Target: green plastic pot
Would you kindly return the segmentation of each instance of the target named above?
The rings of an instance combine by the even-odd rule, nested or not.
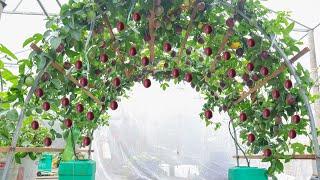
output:
[[[59,180],[95,180],[96,164],[96,162],[92,160],[73,160],[71,161],[61,162],[59,166],[59,170],[58,172],[59,176]]]
[[[246,167],[241,166],[237,167],[234,167],[229,169],[228,174],[228,180],[268,180],[267,171],[266,169],[254,167]]]
[[[50,154],[43,154],[38,163],[38,172],[51,172],[52,170],[52,155]]]

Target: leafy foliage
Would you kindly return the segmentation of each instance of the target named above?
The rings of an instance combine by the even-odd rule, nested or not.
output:
[[[42,52],[33,51],[26,60],[19,61],[19,80],[13,82],[13,86],[3,97],[11,102],[18,100],[17,106],[21,106],[26,90],[22,84],[27,70],[30,75],[40,70],[50,61],[63,65],[69,75],[77,79],[84,77],[88,79],[89,85],[88,90],[103,102],[102,107],[90,98],[64,75],[51,67],[45,70],[51,77],[41,81],[38,87],[44,90],[44,95],[40,98],[34,96],[27,107],[27,116],[36,118],[47,122],[52,127],[59,122],[67,140],[69,130],[62,122],[67,118],[73,119],[73,129],[79,129],[81,135],[90,137],[95,129],[100,126],[107,125],[109,116],[106,110],[113,101],[120,101],[120,97],[125,96],[135,82],[141,82],[150,77],[159,82],[164,90],[168,87],[168,81],[172,80],[176,83],[180,83],[185,80],[184,76],[188,73],[192,74],[191,86],[201,93],[206,100],[200,117],[204,120],[207,126],[212,126],[217,129],[222,125],[217,119],[211,120],[205,112],[209,110],[216,111],[226,111],[239,131],[242,143],[248,146],[247,152],[251,154],[261,153],[265,149],[270,149],[272,153],[270,157],[266,157],[263,161],[271,163],[268,173],[272,174],[283,171],[283,163],[280,159],[285,156],[286,162],[291,158],[286,155],[294,152],[303,153],[305,149],[312,150],[311,145],[303,145],[292,141],[288,136],[289,131],[294,129],[298,136],[308,136],[307,128],[309,124],[307,112],[298,92],[300,88],[304,88],[309,92],[311,86],[310,75],[298,63],[297,70],[302,80],[302,85],[289,88],[284,88],[284,82],[292,77],[286,69],[279,76],[272,79],[249,97],[237,104],[233,103],[240,97],[241,93],[259,84],[259,80],[264,79],[265,75],[261,69],[266,67],[270,74],[278,69],[282,63],[280,54],[271,47],[273,43],[268,40],[253,26],[258,24],[270,35],[274,35],[289,57],[299,51],[300,43],[289,36],[295,24],[287,22],[287,13],[281,12],[274,18],[270,20],[269,11],[256,0],[240,1],[233,0],[231,4],[232,8],[224,6],[218,1],[205,0],[197,4],[192,1],[174,0],[162,1],[156,0],[154,25],[155,37],[154,49],[155,57],[147,66],[141,65],[141,57],[150,57],[152,43],[148,40],[150,33],[149,25],[150,11],[153,6],[152,1],[141,0],[131,1],[120,0],[94,1],[84,0],[78,1],[70,0],[68,4],[63,5],[59,16],[50,18],[46,24],[47,31],[42,35],[37,34],[25,41],[23,47],[33,42],[41,45]],[[227,31],[232,29],[233,33],[222,50],[231,54],[228,60],[223,60],[224,56],[219,50]],[[187,32],[193,8],[197,8],[199,12],[196,14],[191,31]],[[84,66],[79,69],[67,67],[68,63],[74,64],[80,60]],[[63,97],[67,97],[71,103],[66,107],[62,107],[60,102]],[[44,111],[41,107],[44,101],[50,102],[51,107],[49,111]],[[299,115],[301,119],[300,123],[291,123],[291,115]],[[95,115],[93,121],[87,121],[85,114],[90,111]],[[83,104],[85,111],[80,114],[76,110],[77,103]],[[204,25],[211,25],[212,33],[206,34],[203,30]],[[185,45],[186,49],[180,50],[186,33],[190,33]],[[133,12],[138,12],[141,17],[139,21],[133,21]],[[115,87],[113,81],[116,77],[122,81],[120,87]],[[163,45],[170,42],[172,49],[165,53]],[[174,78],[170,72],[175,68],[179,69],[179,75]],[[279,98],[273,98],[272,90],[278,90],[280,94]],[[250,133],[254,134],[255,140],[249,143],[247,137]],[[208,46],[212,49],[213,55],[206,55],[205,50]],[[232,68],[236,73],[236,77],[231,78],[228,72]],[[133,46],[137,50],[137,55],[130,55],[130,50]],[[268,107],[270,114],[265,118],[262,112]],[[246,120],[239,120],[240,113],[246,113]],[[295,103],[287,103],[287,96],[291,96]],[[239,10],[248,16],[249,20],[242,17],[238,12]],[[124,26],[124,30],[119,29],[116,25],[122,22]],[[252,71],[247,69],[248,62],[254,65]],[[101,55],[107,55],[107,60],[101,63]],[[211,68],[213,61],[218,61],[213,72]],[[231,25],[225,22],[231,19],[235,24]],[[53,130],[50,136],[54,137],[58,134]],[[254,45],[248,43],[248,39],[253,39]],[[7,72],[7,80],[12,79]],[[75,140],[80,143],[80,137]],[[242,55],[238,50],[244,51]],[[110,32],[114,33],[114,39]]]

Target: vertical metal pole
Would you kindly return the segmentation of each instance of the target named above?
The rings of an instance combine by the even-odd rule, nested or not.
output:
[[[312,88],[312,94],[315,95],[319,95],[319,86],[318,82],[319,78],[318,73],[318,67],[317,63],[315,47],[314,36],[314,29],[310,30],[308,34],[309,36],[308,43],[309,41],[310,57],[310,68],[311,76],[315,84]],[[313,105],[315,114],[316,122],[316,127],[320,128],[320,119],[319,121],[320,115],[320,100],[318,99]],[[317,174],[317,168],[316,164],[313,163],[313,173],[316,174]],[[318,140],[319,142],[319,139]]]
[[[50,62],[42,69],[39,72],[35,79],[35,81],[28,94],[24,102],[24,106],[22,107],[18,118],[18,122],[14,133],[12,141],[11,146],[7,155],[6,160],[5,168],[3,173],[2,180],[7,180],[9,175],[9,171],[11,164],[13,160],[13,157],[15,153],[15,150],[18,139],[21,132],[20,129],[21,129],[24,117],[25,107],[29,102],[34,92],[38,85],[40,79],[45,70],[52,61],[50,59]]]
[[[320,93],[318,79],[319,81],[318,70],[318,66],[316,56],[315,44],[314,39],[314,30],[310,30],[308,34],[309,36],[309,42],[310,56],[310,60],[311,76],[315,84],[312,88],[312,92],[313,94],[317,94],[319,95]],[[317,123],[316,121],[317,127],[320,127],[320,120],[319,122],[320,114],[320,100],[317,100],[314,105],[315,115],[316,119],[317,117]]]
[[[236,130],[234,125],[232,122],[232,126],[234,133],[234,140],[235,138],[234,142],[235,140],[234,144],[235,142],[236,154],[236,158],[237,166],[239,166],[240,165],[239,160],[239,150],[237,144],[237,140],[238,142],[237,137]]]

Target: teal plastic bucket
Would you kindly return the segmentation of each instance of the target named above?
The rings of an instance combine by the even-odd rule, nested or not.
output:
[[[52,155],[50,154],[43,154],[38,163],[38,172],[51,172],[52,170]]]
[[[254,167],[246,167],[241,166],[237,167],[234,167],[229,169],[228,174],[228,180],[268,180],[267,171],[266,169]]]
[[[60,162],[58,174],[59,174],[59,180],[95,180],[96,165],[95,161],[91,160],[71,160],[73,161]]]

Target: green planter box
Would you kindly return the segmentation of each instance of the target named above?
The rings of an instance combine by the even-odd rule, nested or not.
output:
[[[38,163],[38,172],[51,172],[52,170],[52,155],[50,154],[43,154]]]
[[[254,167],[232,167],[234,168],[230,168],[228,172],[228,180],[267,180],[268,178],[267,174],[267,170],[265,169]]]
[[[95,161],[91,160],[71,160],[73,161],[62,162],[60,163],[59,168],[58,175],[59,173],[59,180],[95,180],[96,165]]]

